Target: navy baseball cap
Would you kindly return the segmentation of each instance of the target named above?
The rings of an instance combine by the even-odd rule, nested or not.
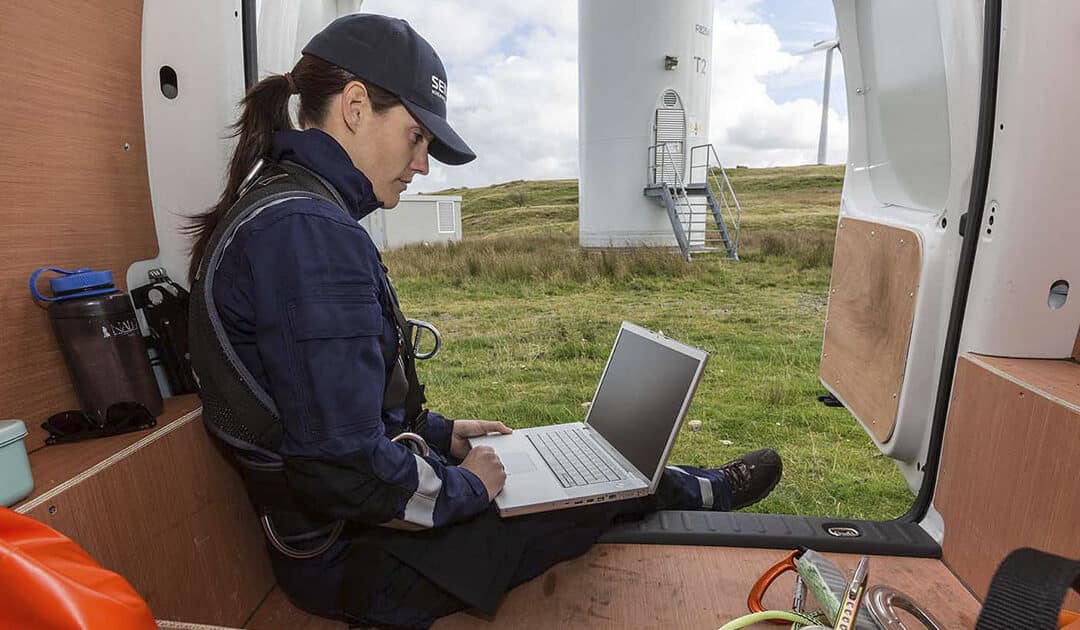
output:
[[[443,64],[431,45],[404,20],[375,14],[353,14],[338,18],[313,37],[302,51],[342,68],[396,95],[408,111],[433,134],[434,138],[429,146],[429,154],[438,161],[451,165],[465,164],[476,158],[475,154],[446,121],[447,78]]]

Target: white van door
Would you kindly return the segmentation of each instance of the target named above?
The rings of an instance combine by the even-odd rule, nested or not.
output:
[[[913,490],[922,479],[961,244],[960,225],[970,197],[979,107],[983,3],[928,0],[834,0],[844,66],[849,117],[849,150],[838,224],[820,371],[821,382],[857,418],[883,453],[897,460]]]

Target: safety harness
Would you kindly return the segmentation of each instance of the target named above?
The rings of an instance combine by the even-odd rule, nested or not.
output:
[[[298,503],[285,478],[283,458],[279,454],[283,433],[279,411],[272,398],[257,382],[231,346],[214,302],[214,274],[226,249],[244,223],[274,205],[294,199],[322,199],[346,211],[346,204],[337,191],[321,176],[291,161],[272,163],[260,160],[246,177],[239,198],[215,227],[192,285],[189,322],[191,362],[199,381],[203,406],[202,418],[209,432],[227,446],[238,464],[248,493],[256,509],[268,540],[281,552],[293,558],[312,558],[328,550],[344,529],[344,522],[320,517]],[[404,317],[383,266],[387,299],[397,333],[397,344],[382,344],[384,364],[388,366],[383,410],[405,404],[407,432],[396,437],[410,437],[406,444],[415,450],[427,451],[417,433],[422,433],[427,421],[426,399],[415,369],[416,343],[412,342],[416,324]]]

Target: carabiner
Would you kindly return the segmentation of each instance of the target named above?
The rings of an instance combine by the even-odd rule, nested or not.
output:
[[[797,572],[796,560],[803,552],[802,548],[792,551],[783,559],[765,571],[758,579],[752,587],[747,600],[747,606],[752,613],[758,613],[767,610],[763,605],[762,600],[767,590],[778,577],[787,572]],[[773,619],[767,622],[778,625],[786,625],[791,622]]]
[[[431,323],[425,321],[413,319],[408,319],[407,323],[409,326],[409,333],[412,338],[410,341],[414,358],[421,360],[425,360],[433,358],[439,351],[441,347],[441,336],[437,328]],[[432,335],[434,339],[434,347],[430,352],[424,353],[419,352],[420,342],[423,330],[428,330]]]
[[[393,442],[404,442],[406,447],[422,457],[427,457],[430,452],[429,448],[425,440],[418,434],[410,432],[402,432],[390,440]]]

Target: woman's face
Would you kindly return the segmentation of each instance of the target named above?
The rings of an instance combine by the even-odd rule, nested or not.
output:
[[[363,96],[354,89],[346,88],[342,99],[348,102],[344,108],[346,133],[344,138],[338,138],[349,154],[354,164],[372,183],[375,196],[387,209],[398,205],[400,196],[416,175],[425,175],[429,172],[428,147],[433,135],[425,128],[400,104],[378,113],[374,112],[361,84],[349,84],[360,86]]]

